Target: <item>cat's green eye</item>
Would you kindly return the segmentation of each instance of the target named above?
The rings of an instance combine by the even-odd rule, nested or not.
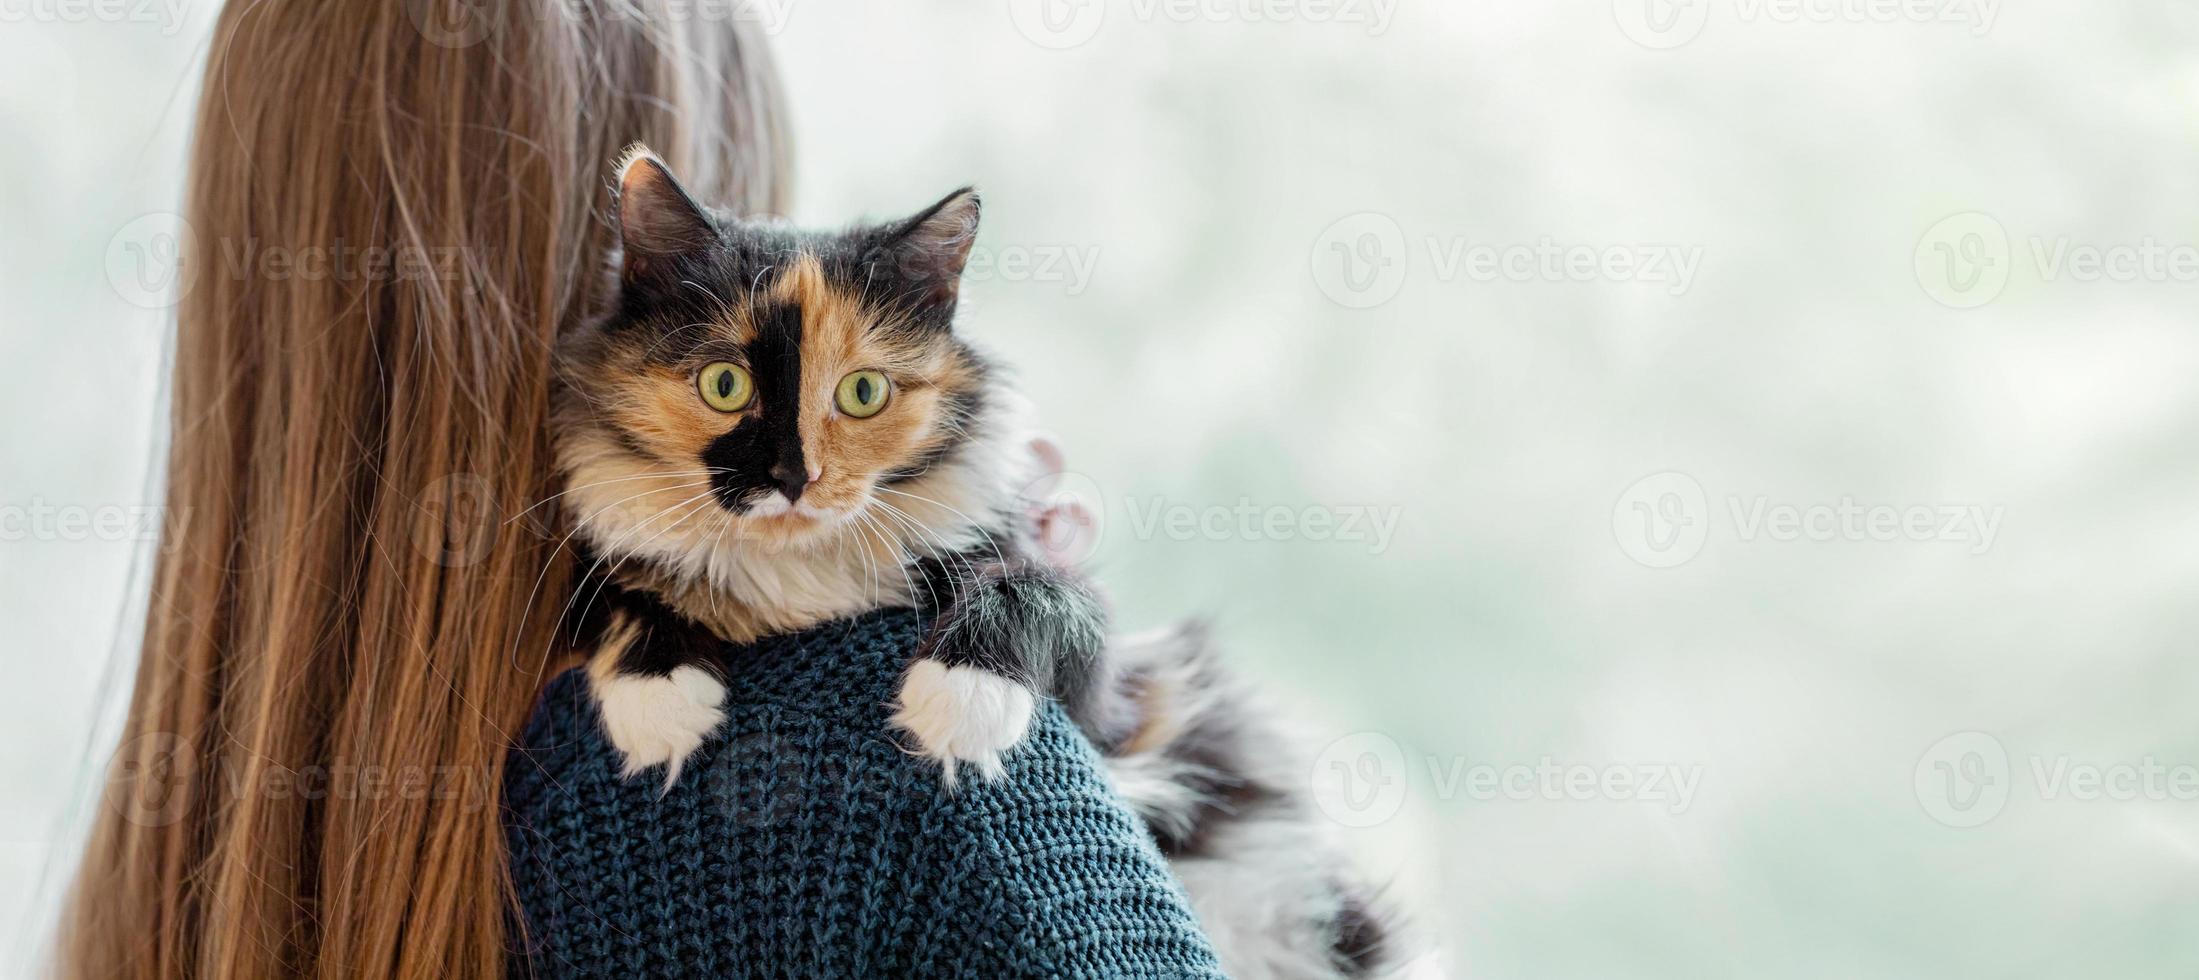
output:
[[[698,390],[706,404],[717,411],[729,413],[739,411],[747,407],[754,397],[754,385],[748,372],[740,366],[729,362],[717,362],[704,367],[698,376]]]
[[[885,375],[878,371],[864,370],[850,373],[841,380],[836,393],[836,405],[846,415],[857,418],[866,418],[877,414],[887,403],[890,386]]]

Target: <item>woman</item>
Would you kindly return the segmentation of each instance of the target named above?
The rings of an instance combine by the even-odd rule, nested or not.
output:
[[[775,211],[785,185],[777,95],[760,47],[724,21],[608,16],[594,4],[505,7],[498,19],[465,21],[463,6],[348,2],[235,2],[218,19],[196,125],[186,210],[200,273],[179,307],[165,534],[122,751],[70,903],[60,949],[63,974],[80,977],[343,975],[483,978],[503,974],[509,904],[496,788],[502,757],[550,670],[554,618],[568,570],[552,539],[487,516],[518,513],[546,496],[551,474],[544,430],[554,332],[587,305],[607,239],[599,211],[602,167],[627,142],[646,137],[724,199]],[[359,254],[318,276],[229,275],[219,250],[248,242],[269,254],[343,245],[390,248],[394,261]]]
[[[786,185],[778,92],[761,47],[729,10],[667,0],[486,5],[451,2],[262,2],[234,2],[218,20],[197,121],[186,212],[199,276],[179,306],[166,530],[124,742],[62,925],[60,973],[80,978],[317,975],[477,978],[506,975],[540,896],[515,887],[502,819],[505,761],[543,685],[565,658],[554,629],[572,571],[552,532],[535,520],[553,482],[545,429],[556,331],[589,311],[609,247],[606,168],[625,144],[646,140],[710,199],[776,213]],[[215,257],[246,244],[260,253],[329,256],[322,275],[231,274]]]

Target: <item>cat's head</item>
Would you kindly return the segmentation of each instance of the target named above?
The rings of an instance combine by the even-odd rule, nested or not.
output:
[[[698,550],[815,547],[857,534],[965,538],[1003,503],[986,488],[1000,482],[996,404],[1007,397],[988,380],[986,364],[953,330],[960,280],[976,232],[980,204],[973,190],[959,190],[909,218],[834,232],[811,232],[737,219],[696,203],[662,162],[638,147],[620,167],[617,222],[622,244],[615,302],[609,312],[562,343],[558,450],[567,478],[567,507],[598,552],[709,562]]]

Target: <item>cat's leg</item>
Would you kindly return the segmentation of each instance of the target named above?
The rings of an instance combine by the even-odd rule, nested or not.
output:
[[[927,572],[937,582],[937,617],[902,681],[894,723],[915,737],[917,753],[940,762],[948,785],[956,781],[958,764],[969,763],[988,779],[1003,773],[1002,757],[1026,735],[1039,698],[1052,697],[1067,701],[1074,715],[1082,705],[1106,637],[1106,609],[1098,596],[1081,577],[1040,562],[1010,559],[949,564]]]
[[[685,761],[723,721],[726,689],[707,638],[694,635],[698,628],[679,620],[667,620],[655,611],[623,606],[605,616],[597,647],[588,662],[588,675],[606,736],[622,757],[621,776],[628,777],[655,766],[665,766],[665,790],[675,784]]]

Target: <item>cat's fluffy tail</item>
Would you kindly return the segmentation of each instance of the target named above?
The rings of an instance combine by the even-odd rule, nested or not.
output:
[[[1242,980],[1376,977],[1408,959],[1397,914],[1381,896],[1366,886],[1327,836],[1309,793],[1309,756],[1296,751],[1283,726],[1216,657],[1207,625],[1193,621],[1174,628],[1115,639],[1109,646],[1111,736],[1100,740],[1117,787],[1151,830],[1185,889],[1229,976]]]

